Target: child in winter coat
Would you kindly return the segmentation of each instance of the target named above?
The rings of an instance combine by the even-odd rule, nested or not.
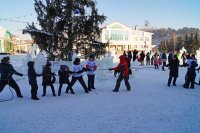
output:
[[[128,65],[125,58],[127,58],[123,55],[122,55],[118,58],[120,58],[120,62],[117,67],[113,68],[109,68],[109,70],[120,70],[120,73],[117,80],[115,88],[113,91],[116,92],[120,91],[119,90],[120,85],[122,80],[124,79],[125,83],[126,86],[128,91],[132,90],[131,89],[128,79],[129,73]]]
[[[79,58],[75,58],[74,62],[73,63],[73,72],[74,72],[72,76],[71,85],[72,88],[73,86],[77,80],[78,80],[84,89],[85,93],[89,93],[89,91],[92,91],[88,88],[87,87],[83,79],[82,74],[84,71],[87,71],[87,69],[81,66],[83,65],[80,65],[80,59]],[[69,85],[66,90],[66,93],[68,93],[69,89]]]
[[[88,89],[95,89],[94,85],[95,73],[94,71],[97,69],[97,66],[93,55],[90,55],[89,60],[88,60],[86,65],[86,69],[88,69],[87,73],[88,77]]]
[[[44,66],[42,74],[43,76],[42,80],[43,90],[43,95],[41,96],[46,96],[46,87],[49,86],[50,86],[54,97],[55,96],[56,96],[53,84],[55,82],[56,78],[55,79],[55,74],[51,72],[51,62],[47,62],[45,68]]]
[[[73,74],[73,72],[69,70],[69,67],[65,65],[61,65],[59,71],[58,72],[59,78],[59,82],[60,86],[59,84],[58,96],[62,95],[61,94],[61,91],[63,84],[67,84],[72,94],[75,94],[71,86],[69,79],[70,74]]]
[[[29,83],[31,86],[31,99],[35,100],[39,100],[38,96],[37,98],[37,93],[38,87],[36,77],[38,76],[42,76],[42,74],[37,74],[34,68],[34,64],[36,64],[32,61],[30,61],[27,63],[28,67],[28,77]]]

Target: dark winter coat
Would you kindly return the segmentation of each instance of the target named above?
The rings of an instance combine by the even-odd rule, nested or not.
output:
[[[150,61],[150,53],[147,53],[146,56],[146,61]]]
[[[140,60],[143,61],[144,61],[145,55],[143,52],[140,54]]]
[[[69,83],[69,78],[70,74],[74,74],[73,73],[72,71],[65,71],[60,69],[58,72],[59,78],[59,82],[60,84],[64,84]]]
[[[131,60],[132,58],[132,54],[130,50],[128,53],[128,59]]]
[[[195,77],[196,75],[196,67],[199,65],[196,63],[197,62],[193,60],[191,63],[190,67],[188,69],[187,73],[188,77]]]
[[[168,65],[167,63],[167,68],[168,66],[170,70],[169,75],[169,76],[174,77],[178,77],[179,65],[179,60],[177,59],[173,60],[173,58],[169,63]]]
[[[168,58],[168,62],[170,62],[172,60],[173,56],[173,54],[171,53],[169,53]]]
[[[42,76],[42,74],[37,74],[34,68],[33,67],[29,67],[28,70],[28,77],[29,83],[30,85],[34,85],[38,83],[37,82],[36,77],[38,76]]]
[[[0,63],[0,78],[1,80],[12,79],[12,76],[13,74],[21,76],[24,75],[20,73],[15,70],[11,64],[4,63]]]
[[[162,59],[166,60],[167,58],[167,57],[166,53],[162,53]]]
[[[139,51],[135,50],[133,52],[133,61],[135,61],[137,57],[138,52]]]
[[[51,68],[47,66],[46,65],[43,69],[42,76],[43,74],[42,83],[43,87],[45,85],[50,85],[54,83],[55,81],[55,76],[52,75],[56,75],[55,74],[51,72]]]

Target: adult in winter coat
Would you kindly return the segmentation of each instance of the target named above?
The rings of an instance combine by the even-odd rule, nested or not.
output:
[[[132,52],[130,51],[128,51],[128,58],[130,62],[132,59]]]
[[[169,62],[170,63],[165,66],[169,67],[170,71],[169,73],[168,86],[170,86],[172,79],[173,77],[173,86],[176,86],[176,81],[178,77],[179,65],[179,61],[176,55],[175,56],[174,54],[173,59]]]
[[[22,95],[19,87],[15,81],[12,77],[13,74],[20,76],[22,76],[24,75],[16,71],[10,63],[10,58],[8,57],[3,57],[0,64],[0,93],[3,90],[6,85],[8,85],[14,89],[16,91],[17,97],[21,98],[23,97]]]
[[[121,82],[124,78],[125,84],[126,86],[128,91],[132,90],[131,89],[128,79],[129,73],[128,65],[124,55],[122,55],[118,58],[120,58],[120,62],[117,67],[113,68],[109,68],[109,70],[120,70],[120,73],[117,80],[115,88],[113,91],[116,92],[118,92],[120,87]]]
[[[150,65],[150,54],[149,51],[146,55],[146,65]]]
[[[62,95],[61,94],[61,91],[63,84],[67,84],[72,94],[76,94],[75,93],[72,88],[71,85],[70,80],[69,82],[69,78],[70,74],[73,74],[73,72],[69,70],[69,67],[65,65],[61,65],[59,71],[58,70],[59,80],[59,85],[60,83],[58,91],[58,96]]]
[[[87,60],[86,68],[88,71],[87,70],[88,80],[88,88],[91,89],[95,89],[94,85],[95,75],[95,71],[97,68],[97,66],[93,55],[90,55],[88,62]]]
[[[196,76],[196,68],[198,65],[196,60],[195,55],[192,55],[191,62],[189,62],[188,66],[187,75],[186,73],[187,77],[184,85],[184,88],[189,88],[189,85],[191,89],[194,89],[194,85]],[[190,85],[191,83],[191,87]]]
[[[39,100],[38,96],[37,98],[37,93],[38,87],[36,77],[41,76],[43,75],[41,74],[37,74],[34,68],[34,62],[32,61],[30,61],[27,63],[28,67],[28,77],[29,83],[31,86],[31,99],[35,100]]]
[[[142,67],[144,65],[144,61],[145,55],[143,51],[140,53],[140,57],[141,65]]]
[[[163,67],[162,65],[162,70],[165,71],[164,67],[166,66],[167,56],[165,52],[163,52],[161,56],[162,57],[162,61]]]
[[[43,75],[42,79],[43,91],[43,95],[41,96],[46,96],[46,87],[49,86],[50,86],[54,97],[55,95],[56,97],[55,90],[53,84],[55,81],[56,80],[54,74],[55,76],[55,74],[51,72],[51,62],[47,62],[45,66],[44,68],[43,66],[43,70],[42,75]]]
[[[73,63],[73,72],[74,72],[72,76],[71,84],[72,88],[73,86],[77,80],[78,80],[84,89],[85,93],[89,93],[89,91],[91,91],[89,87],[88,89],[83,79],[82,74],[84,71],[87,71],[87,69],[81,66],[83,65],[80,65],[80,59],[79,58],[75,58],[74,62]],[[66,90],[66,93],[68,93],[69,89],[69,85]]]
[[[134,48],[133,55],[133,63],[137,58],[138,51],[135,49]]]

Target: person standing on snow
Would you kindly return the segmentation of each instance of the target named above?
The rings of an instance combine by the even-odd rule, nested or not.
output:
[[[34,64],[36,64],[32,61],[30,61],[27,63],[28,67],[28,77],[29,83],[31,86],[31,99],[35,100],[39,100],[38,96],[37,98],[37,93],[38,87],[36,77],[38,76],[42,76],[42,74],[37,74],[34,68]]]
[[[48,61],[46,64],[46,65],[43,69],[42,75],[43,75],[42,81],[43,89],[43,96],[42,94],[43,97],[46,96],[46,87],[49,86],[50,86],[54,97],[55,95],[56,97],[55,90],[53,84],[55,82],[56,78],[55,79],[55,74],[51,72],[51,64],[52,66],[51,62]]]
[[[89,56],[89,60],[88,60],[86,65],[86,69],[88,69],[87,73],[88,77],[88,88],[91,89],[95,89],[94,85],[95,75],[94,71],[98,68],[97,67],[94,56],[92,55]]]
[[[179,61],[176,55],[174,55],[172,59],[169,63],[169,64],[166,65],[166,67],[169,67],[170,71],[169,70],[169,75],[168,84],[166,85],[170,86],[172,79],[173,77],[173,86],[176,86],[176,81],[178,76],[179,66]]]
[[[58,70],[59,79],[59,83],[58,96],[62,95],[61,94],[61,91],[63,84],[67,84],[72,94],[76,94],[75,93],[72,88],[71,85],[70,80],[69,82],[69,78],[70,74],[73,74],[73,72],[68,69],[70,68],[66,65],[61,65],[59,71]]]
[[[85,93],[89,93],[89,91],[91,91],[89,87],[88,89],[84,81],[82,74],[84,71],[87,71],[87,69],[81,66],[83,65],[80,65],[80,59],[79,58],[75,58],[74,62],[73,63],[73,72],[74,72],[72,76],[71,84],[72,88],[73,86],[77,80],[78,80],[84,89]],[[68,93],[69,89],[69,85],[66,90],[66,93]]]
[[[114,90],[112,91],[114,92],[118,92],[120,87],[121,82],[124,78],[125,84],[126,86],[128,91],[132,90],[131,89],[130,85],[128,79],[129,81],[129,72],[128,65],[126,59],[127,58],[123,55],[122,55],[119,57],[120,61],[120,62],[117,67],[113,68],[109,68],[109,70],[119,70],[120,72],[120,73],[116,82],[116,85]]]
[[[162,62],[163,66],[162,64],[162,70],[165,71],[164,67],[166,66],[167,58],[167,56],[165,52],[163,52],[161,58],[162,56]]]
[[[191,84],[190,88],[193,89],[194,89],[194,85],[196,76],[196,67],[198,66],[197,61],[195,57],[195,55],[192,55],[191,61],[188,65],[187,75],[186,73],[187,77],[185,83],[184,88],[189,88],[190,83]]]
[[[17,97],[22,98],[24,97],[22,95],[19,87],[15,81],[12,77],[13,74],[20,76],[22,76],[24,75],[16,71],[10,63],[10,59],[7,55],[7,57],[3,57],[0,64],[0,93],[4,88],[7,84],[8,85],[11,87],[16,91]]]

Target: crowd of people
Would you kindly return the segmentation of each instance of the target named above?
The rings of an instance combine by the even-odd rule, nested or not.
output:
[[[171,53],[167,54],[166,52],[160,53],[156,52],[151,56],[152,52],[148,52],[145,54],[142,50],[140,53],[136,50],[125,52],[119,58],[120,62],[116,67],[107,69],[111,71],[114,70],[115,77],[118,73],[118,76],[115,87],[112,92],[118,92],[120,87],[121,82],[123,78],[128,92],[131,90],[131,86],[129,82],[129,75],[132,74],[131,67],[131,62],[135,62],[136,60],[141,63],[141,66],[145,66],[144,61],[146,58],[146,65],[155,65],[154,69],[159,69],[159,66],[162,66],[162,70],[165,71],[165,67],[168,67],[169,71],[169,76],[168,80],[167,85],[170,86],[172,81],[173,86],[176,86],[176,81],[178,77],[179,67],[187,67],[187,71],[185,75],[185,83],[183,84],[184,88],[189,88],[194,89],[194,84],[200,84],[195,82],[196,74],[197,70],[199,73],[200,67],[197,68],[198,64],[195,55],[191,55],[184,52],[182,55],[176,53],[176,54]],[[61,65],[58,73],[59,79],[59,83],[58,96],[62,95],[61,94],[63,85],[67,83],[66,92],[67,93],[71,92],[71,94],[75,94],[73,87],[77,80],[83,88],[85,93],[88,93],[94,89],[95,89],[95,72],[97,69],[97,65],[95,61],[95,57],[92,55],[90,55],[85,67],[82,66],[79,58],[76,58],[73,62],[73,67],[71,71],[67,65]],[[41,74],[37,74],[34,67],[35,63],[32,61],[27,62],[28,70],[28,80],[31,87],[31,99],[35,100],[39,100],[37,93],[38,90],[37,77],[42,76],[42,80],[43,92],[42,97],[46,96],[46,89],[49,85],[52,91],[52,95],[56,97],[55,87],[54,89],[54,84],[56,80],[56,74],[52,72],[51,67],[52,65],[50,61],[47,61],[46,65],[44,66]],[[15,74],[19,76],[23,76],[24,75],[16,71],[10,63],[10,59],[8,56],[1,59],[0,68],[0,93],[7,84],[14,89],[18,98],[23,98],[19,87],[11,75]],[[88,81],[87,86],[84,80],[82,73],[87,72]],[[183,61],[182,65],[180,65],[180,59],[181,57]],[[69,76],[72,75],[71,82]]]
[[[179,67],[187,67],[187,70],[185,76],[185,82],[183,85],[184,88],[189,88],[194,89],[194,84],[200,85],[200,78],[198,84],[196,81],[195,83],[196,75],[196,71],[198,71],[199,73],[200,67],[198,68],[198,63],[196,58],[194,54],[190,54],[185,52],[185,50],[182,54],[179,52],[168,52],[170,53],[163,52],[161,53],[157,52],[153,54],[151,52],[147,52],[146,54],[146,56],[142,50],[140,53],[136,50],[132,51],[134,52],[128,51],[127,54],[128,52],[127,56],[130,62],[131,58],[134,62],[137,58],[138,62],[140,62],[141,66],[145,65],[144,64],[145,56],[146,58],[146,65],[154,65],[155,67],[153,68],[158,69],[159,69],[159,66],[162,66],[162,70],[165,71],[165,67],[167,67],[169,70],[169,78],[167,84],[169,87],[171,84],[173,78],[173,86],[176,86],[176,81],[179,75]],[[123,54],[126,55],[126,51],[125,50]],[[180,63],[180,60],[182,60],[182,63]]]

